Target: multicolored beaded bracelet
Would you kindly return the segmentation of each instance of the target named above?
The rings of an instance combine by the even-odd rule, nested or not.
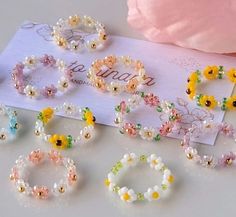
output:
[[[77,15],[73,15],[68,18],[69,19],[62,19],[61,17],[53,28],[52,35],[54,40],[59,47],[70,50],[76,52],[76,51],[80,51],[84,48],[86,48],[91,51],[101,48],[105,43],[107,40],[107,36],[104,25],[92,18],[86,15],[82,16]],[[97,38],[94,38],[86,42],[85,39],[86,36],[92,35],[93,34],[97,34]]]
[[[108,175],[107,179],[105,179],[105,184],[110,191],[114,192],[119,195],[122,201],[130,203],[136,201],[143,201],[145,200],[150,201],[154,201],[160,199],[163,194],[170,188],[170,186],[174,181],[174,177],[169,169],[163,163],[161,158],[156,156],[155,154],[151,154],[150,156],[142,155],[139,158],[134,152],[129,154],[125,154],[121,160],[117,162]],[[139,163],[145,163],[149,164],[152,169],[163,172],[163,177],[161,187],[155,186],[147,189],[146,193],[135,193],[134,189],[130,189],[127,187],[120,187],[117,183],[118,175],[124,171],[128,169],[137,165]]]
[[[95,117],[94,117],[92,112],[88,107],[84,108],[81,108],[72,104],[65,103],[61,106],[60,106],[53,108],[49,107],[42,110],[38,115],[35,127],[35,134],[45,141],[51,143],[54,148],[59,149],[65,149],[70,148],[75,145],[88,142],[89,141],[94,137],[94,131]],[[45,127],[49,121],[53,118],[55,112],[62,112],[70,116],[76,116],[80,118],[82,120],[86,122],[86,126],[81,130],[80,131],[80,135],[76,138],[74,138],[70,135],[63,135],[55,134],[51,135],[45,133]]]
[[[196,144],[192,144],[191,139],[194,137],[198,137],[203,134],[208,133],[219,132],[226,136],[233,138],[236,143],[236,132],[232,125],[225,123],[215,123],[211,121],[204,121],[201,125],[197,126],[192,126],[185,135],[181,143],[182,146],[187,158],[205,167],[210,168],[229,166],[234,164],[236,159],[236,152],[231,151],[225,154],[224,154],[220,157],[216,157],[212,155],[206,155],[200,156],[197,151]]]
[[[6,142],[11,139],[15,137],[17,132],[19,128],[19,124],[17,120],[17,115],[16,111],[15,111],[10,108],[5,106],[6,105],[0,104],[0,115],[4,115],[8,116],[9,120],[8,127],[6,128],[4,127],[0,128],[0,143]]]
[[[133,60],[128,56],[124,56],[118,57],[114,55],[109,55],[111,56],[107,56],[103,59],[98,59],[93,62],[91,67],[88,72],[87,76],[90,81],[91,84],[95,86],[98,90],[105,92],[106,91],[110,92],[115,95],[119,94],[124,91],[128,92],[129,93],[133,93],[138,90],[136,89],[144,83],[146,76],[146,72],[144,68],[144,66],[142,62],[138,60]],[[123,85],[117,82],[110,82],[108,85],[102,77],[99,77],[99,73],[101,73],[101,71],[105,71],[113,69],[117,64],[121,64],[134,70],[136,74],[126,83],[128,84]]]
[[[120,128],[120,133],[124,134],[128,134],[130,136],[134,137],[140,135],[142,139],[150,141],[160,141],[161,136],[165,136],[172,132],[172,130],[177,123],[182,119],[176,108],[174,104],[167,101],[160,101],[159,97],[155,96],[153,93],[145,94],[143,91],[139,94],[134,94],[127,102],[123,101],[117,106],[115,108],[116,114],[115,112],[116,117],[114,123]],[[168,116],[168,120],[159,128],[149,127],[143,127],[140,123],[136,123],[136,124],[125,121],[125,117],[139,106],[143,102],[148,106],[155,109],[159,113],[163,113]]]
[[[68,68],[64,61],[59,59],[57,61],[53,56],[45,54],[43,57],[36,57],[34,56],[26,57],[24,62],[19,62],[13,69],[12,74],[12,78],[14,85],[14,86],[18,92],[19,93],[25,95],[30,98],[36,98],[40,97],[53,98],[58,92],[63,93],[67,91],[70,87],[72,83],[71,82],[71,74],[73,74],[72,70]],[[56,86],[54,84],[48,85],[42,88],[38,88],[34,86],[28,81],[27,74],[32,70],[36,68],[37,66],[40,67],[40,66],[45,67],[56,68],[61,72],[64,74],[59,80]]]
[[[187,89],[186,92],[191,100],[195,100],[196,101],[198,106],[200,106],[205,107],[209,109],[213,109],[218,106],[219,107],[224,111],[227,110],[236,110],[236,95],[227,98],[227,97],[223,98],[223,100],[217,101],[214,96],[212,96],[196,93],[197,85],[198,84],[202,82],[204,78],[207,80],[223,79],[223,78],[225,74],[224,67],[222,66],[208,66],[201,72],[200,70],[196,70],[196,71],[191,73],[188,79]],[[236,70],[235,68],[231,68],[226,74],[229,80],[235,84],[236,84]]]
[[[33,151],[25,158],[21,156],[17,159],[15,164],[11,171],[10,178],[19,193],[29,196],[32,196],[37,199],[43,199],[41,200],[47,199],[52,196],[56,196],[63,195],[66,193],[68,193],[74,189],[76,185],[78,180],[78,176],[74,162],[69,158],[64,157],[57,151],[53,150],[48,153],[46,153],[40,150]],[[46,161],[47,159],[57,166],[64,166],[66,169],[66,173],[65,178],[61,179],[58,183],[54,183],[53,189],[51,189],[46,186],[39,186],[35,185],[32,188],[28,182],[29,179],[27,171],[31,168],[33,168],[38,165]]]

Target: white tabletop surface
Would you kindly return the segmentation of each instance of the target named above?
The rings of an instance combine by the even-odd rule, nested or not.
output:
[[[187,161],[180,147],[180,141],[172,139],[164,139],[159,144],[147,142],[140,139],[130,139],[120,134],[115,128],[98,125],[96,140],[87,147],[70,149],[64,152],[65,155],[74,159],[81,175],[78,189],[71,195],[57,200],[43,201],[28,200],[21,198],[13,191],[8,177],[15,160],[19,155],[26,155],[33,149],[40,147],[46,151],[50,147],[36,139],[33,131],[36,112],[16,109],[22,126],[20,135],[14,143],[1,145],[0,158],[0,202],[1,216],[11,217],[32,216],[37,217],[66,216],[110,216],[114,217],[127,216],[160,216],[164,217],[197,216],[206,217],[211,216],[218,217],[235,215],[236,209],[235,203],[236,193],[235,185],[236,181],[235,168],[228,168],[220,170],[214,170],[204,169]],[[42,0],[34,1],[28,0],[10,1],[1,1],[0,12],[0,24],[1,28],[0,47],[2,51],[21,23],[25,20],[32,20],[37,22],[54,24],[59,17],[66,17],[74,13],[89,14],[104,23],[111,34],[140,38],[143,38],[128,26],[126,21],[127,11],[126,1],[96,0],[67,1],[63,0]],[[134,152],[138,154],[146,154],[155,153],[161,156],[176,177],[176,181],[168,198],[157,202],[149,203],[124,204],[118,197],[110,194],[103,184],[104,179],[111,168],[126,152]],[[121,180],[121,184],[125,184],[142,192],[148,187],[154,185],[156,175],[151,176],[150,170],[145,167],[143,171],[134,169],[128,176]],[[61,174],[56,174],[52,167],[43,167],[34,171],[30,180],[31,184],[50,184]],[[53,130],[60,132],[69,132],[76,135],[75,128],[77,121],[63,118],[54,123]],[[210,152],[215,153],[232,148],[235,144],[231,141],[225,148],[225,139],[220,137],[216,143],[216,147],[203,147]],[[235,112],[227,112],[225,121],[231,121],[236,128]]]

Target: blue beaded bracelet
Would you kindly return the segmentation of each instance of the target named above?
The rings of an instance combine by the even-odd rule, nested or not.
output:
[[[10,108],[5,106],[6,105],[0,104],[0,116],[6,115],[7,117],[8,115],[9,121],[8,126],[6,128],[1,126],[0,131],[0,143],[5,142],[15,137],[19,127],[19,125],[17,121],[17,115],[16,111],[15,111]],[[1,120],[0,122],[1,124]]]

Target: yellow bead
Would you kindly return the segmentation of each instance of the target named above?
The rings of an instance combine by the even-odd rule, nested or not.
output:
[[[107,188],[110,184],[110,183],[109,179],[105,179],[104,182],[105,186],[107,186]]]
[[[123,195],[123,199],[126,201],[130,200],[130,195],[127,193],[126,193]]]
[[[175,182],[174,181],[174,177],[175,176],[171,175],[168,177],[168,182],[171,183]]]
[[[158,199],[160,196],[158,192],[153,192],[152,195],[153,200],[154,199]]]

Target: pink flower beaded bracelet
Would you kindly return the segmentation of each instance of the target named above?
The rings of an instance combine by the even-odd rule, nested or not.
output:
[[[132,59],[128,56],[121,56],[119,57],[112,55],[108,56],[107,56],[103,59],[98,59],[93,62],[91,67],[90,68],[88,73],[87,76],[91,84],[97,88],[99,90],[103,92],[109,92],[115,95],[119,94],[125,91],[129,93],[133,93],[144,83],[146,76],[146,71],[145,71],[143,63],[141,61]],[[119,83],[115,82],[106,83],[104,79],[105,78],[99,77],[100,72],[108,71],[115,68],[115,66],[121,64],[125,66],[126,67],[133,69],[135,72],[134,76],[124,85]]]
[[[236,156],[236,152],[229,151],[228,153],[222,154],[222,156],[221,157],[217,157],[213,155],[199,155],[197,148],[197,144],[196,144],[191,141],[194,137],[198,137],[207,133],[221,132],[224,136],[227,136],[233,138],[236,143],[236,134],[235,130],[232,125],[225,123],[216,123],[209,121],[204,121],[201,125],[197,126],[192,126],[185,135],[181,143],[181,147],[182,146],[186,156],[189,160],[191,160],[207,168],[213,168],[217,167],[218,168],[228,166],[235,164]]]
[[[56,196],[63,195],[68,192],[74,189],[76,185],[78,180],[78,176],[74,162],[71,159],[63,157],[59,152],[53,150],[48,153],[46,153],[40,150],[33,151],[25,158],[21,156],[16,160],[16,165],[11,169],[10,179],[13,183],[19,193],[29,196],[32,196],[37,199],[46,199],[53,195]],[[33,168],[38,165],[42,163],[47,160],[51,161],[56,166],[64,166],[66,169],[66,173],[65,178],[54,184],[53,189],[51,189],[46,186],[33,186],[32,188],[28,182],[29,176],[29,169]]]
[[[125,202],[130,203],[137,201],[142,201],[146,200],[150,202],[158,200],[166,193],[174,181],[174,177],[169,169],[165,166],[160,157],[157,157],[154,153],[149,156],[144,155],[138,156],[134,153],[128,153],[130,154],[125,154],[121,160],[117,162],[115,166],[113,166],[111,171],[105,180],[105,185],[108,187],[109,191],[113,192],[119,195],[120,199]],[[125,186],[121,187],[117,184],[119,176],[129,169],[138,165],[140,163],[147,163],[150,167],[150,168],[154,170],[159,171],[163,174],[163,178],[160,187],[156,185],[147,189],[147,191],[143,193],[141,192],[137,193],[132,189]]]
[[[13,69],[12,74],[12,78],[14,85],[15,88],[20,94],[25,95],[30,98],[37,98],[41,97],[52,98],[59,92],[63,94],[65,92],[69,89],[72,83],[71,82],[71,69],[68,68],[64,61],[59,59],[57,61],[53,56],[45,54],[43,57],[36,57],[34,56],[26,57],[24,62],[19,62]],[[32,81],[29,81],[29,75],[32,70],[36,68],[37,67],[45,67],[56,68],[61,72],[63,73],[63,76],[61,76],[57,83],[57,85],[51,84],[46,86],[42,88],[38,88],[34,86]]]
[[[118,105],[115,108],[116,113],[115,114],[116,117],[114,122],[119,129],[121,134],[126,134],[133,137],[140,135],[142,139],[150,141],[160,141],[161,136],[165,136],[172,132],[175,125],[180,121],[181,117],[176,108],[174,104],[167,101],[160,101],[160,99],[152,93],[146,94],[143,91],[139,94],[135,94],[127,101],[123,101]],[[126,116],[137,108],[142,102],[146,105],[154,109],[159,113],[162,113],[166,115],[168,120],[164,123],[162,125],[160,128],[148,127],[143,126],[139,123],[133,123],[125,121]]]

